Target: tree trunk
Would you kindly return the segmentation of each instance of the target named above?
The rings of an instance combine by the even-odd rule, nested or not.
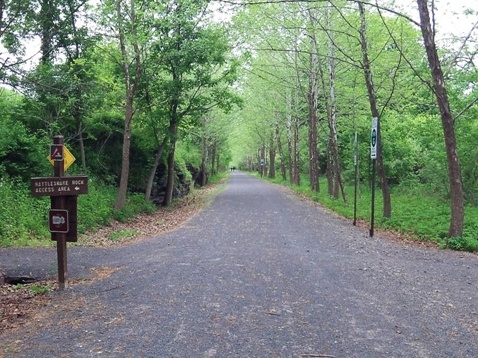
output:
[[[216,169],[215,163],[216,155],[217,144],[216,140],[214,140],[211,147],[211,176],[213,176],[215,175],[217,170]]]
[[[293,171],[294,175],[293,182],[294,185],[300,186],[300,145],[299,122],[299,118],[295,116],[294,118],[293,127],[293,144],[294,156]]]
[[[292,130],[292,120],[291,115],[288,115],[287,128],[287,137],[288,157],[288,164],[289,178],[290,184],[294,184],[294,179],[293,160],[293,152],[292,139],[293,135]]]
[[[318,122],[317,113],[318,91],[318,75],[319,59],[317,51],[317,43],[315,34],[316,20],[312,13],[311,9],[308,9],[312,29],[309,34],[311,41],[311,46],[313,50],[310,55],[309,62],[309,72],[308,107],[308,137],[309,141],[308,145],[309,157],[309,171],[310,189],[315,192],[320,192],[319,179],[318,148],[318,143],[317,126]]]
[[[171,145],[167,160],[167,180],[165,197],[164,197],[162,205],[167,208],[172,202],[174,187],[175,168],[174,164],[175,154],[175,141],[171,141]]]
[[[82,134],[83,128],[81,122],[79,125],[79,130],[78,137],[80,149],[81,164],[84,172],[86,173],[87,172],[86,159],[85,149],[83,136]]]
[[[201,156],[200,177],[200,185],[204,187],[207,183],[207,166],[208,156],[207,139],[205,134],[203,134],[203,136],[201,140]]]
[[[345,204],[347,201],[341,174],[341,167],[338,148],[337,131],[337,118],[335,88],[336,69],[335,62],[335,56],[334,45],[330,36],[328,42],[329,54],[328,58],[330,97],[330,102],[328,107],[330,139],[331,139],[330,145],[331,155],[333,162],[333,166],[334,186],[333,195],[335,199],[339,199],[339,189]]]
[[[362,3],[358,3],[361,21],[360,34],[362,52],[363,62],[363,70],[368,94],[372,117],[377,118],[378,123],[377,136],[377,157],[376,161],[379,175],[383,198],[383,217],[390,218],[391,216],[391,199],[390,190],[387,179],[384,166],[382,152],[380,122],[380,114],[378,110],[376,96],[373,82],[370,62],[368,56],[368,46],[366,34],[366,25],[364,5]]]
[[[52,0],[42,0],[41,3],[40,15],[41,23],[41,55],[40,64],[51,64],[53,60],[53,52],[54,44],[53,40],[54,36],[54,17],[56,9],[55,5],[53,4]]]
[[[275,177],[275,155],[276,157],[275,149],[274,138],[274,134],[271,130],[270,136],[269,153],[269,178],[274,179]]]
[[[429,65],[433,79],[433,86],[438,106],[440,110],[446,148],[451,199],[451,217],[448,237],[458,237],[463,234],[464,220],[464,203],[460,164],[457,150],[457,146],[454,127],[454,120],[450,108],[449,100],[447,95],[443,73],[438,55],[428,9],[427,0],[417,0],[418,7],[420,18],[421,29]]]
[[[333,162],[331,152],[331,139],[330,136],[327,142],[327,166],[326,173],[328,188],[328,195],[333,197],[334,193],[334,175]]]
[[[266,147],[264,143],[263,143],[259,151],[260,163],[260,173],[261,177],[267,174],[267,167],[266,162],[267,164],[266,155]]]
[[[126,48],[126,38],[123,26],[121,1],[117,0],[117,17],[119,33],[120,47],[122,58],[122,64],[125,83],[126,94],[125,113],[125,122],[123,139],[122,162],[119,190],[116,202],[114,206],[115,210],[121,210],[126,200],[128,185],[130,158],[131,134],[131,124],[134,113],[134,97],[138,87],[142,71],[140,55],[140,51],[137,43],[133,43],[135,68],[135,74],[132,84],[132,75],[130,71],[130,64],[128,52]],[[130,14],[132,25],[136,21],[134,0],[131,0]]]
[[[168,138],[167,134],[162,141],[162,142],[157,149],[155,155],[155,157],[148,180],[145,192],[145,201],[146,201],[150,200],[151,196],[152,189],[158,166]]]
[[[170,206],[173,200],[174,182],[174,156],[176,149],[176,142],[178,131],[178,125],[176,120],[172,119],[170,126],[171,130],[171,136],[169,142],[169,151],[167,163],[168,168],[168,172],[166,186],[166,192],[164,195],[163,206]]]
[[[278,124],[276,123],[275,129],[276,133],[277,148],[278,148],[281,164],[280,162],[281,174],[282,180],[285,181],[287,180],[286,171],[285,160],[280,133]]]

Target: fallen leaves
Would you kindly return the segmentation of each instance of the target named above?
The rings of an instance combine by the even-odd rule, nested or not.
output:
[[[133,242],[147,238],[157,236],[175,230],[197,214],[207,203],[211,194],[218,186],[212,186],[198,190],[179,201],[169,208],[160,207],[153,214],[141,214],[134,218],[128,221],[123,223],[116,221],[111,222],[108,226],[102,228],[94,232],[89,232],[81,236],[76,245],[110,247]],[[124,235],[121,233],[129,233]]]
[[[2,331],[18,327],[22,325],[30,318],[32,313],[39,310],[49,304],[50,300],[49,295],[45,293],[45,291],[57,289],[57,283],[50,281],[38,281],[38,282],[22,285],[12,285],[4,284],[0,286],[0,331]],[[37,290],[38,287],[44,287],[45,290]]]

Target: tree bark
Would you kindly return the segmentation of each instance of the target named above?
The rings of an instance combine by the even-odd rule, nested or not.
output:
[[[293,127],[293,149],[294,153],[293,172],[293,184],[299,186],[300,186],[300,145],[299,122],[299,118],[296,116],[294,116]]]
[[[167,177],[166,190],[162,205],[167,208],[172,202],[174,188],[175,168],[174,164],[175,154],[175,147],[177,138],[178,124],[174,118],[170,123],[171,132],[170,133],[170,138],[169,142],[170,144],[168,156],[167,161]]]
[[[335,84],[336,73],[334,45],[329,34],[328,45],[329,52],[328,59],[329,78],[330,98],[330,102],[328,107],[329,125],[331,144],[331,153],[333,162],[334,182],[334,187],[333,194],[335,199],[338,199],[339,195],[339,190],[342,195],[343,201],[347,203],[341,172],[341,167],[339,155],[337,133],[337,112],[336,107]],[[327,19],[329,27],[331,27],[329,17]]]
[[[288,159],[288,164],[289,178],[290,184],[294,184],[294,176],[293,155],[293,148],[292,141],[293,143],[292,136],[293,138],[292,123],[292,115],[288,114],[287,125],[287,137]],[[289,110],[291,110],[291,107],[289,103]]]
[[[280,162],[281,174],[282,180],[285,181],[287,180],[286,170],[285,161],[284,151],[283,150],[281,138],[278,124],[276,122],[275,131],[278,151],[280,156],[280,158],[281,164]]]
[[[123,71],[125,82],[126,95],[125,110],[125,122],[123,139],[122,162],[119,190],[116,202],[114,206],[115,210],[121,210],[124,206],[126,199],[128,184],[130,160],[131,132],[131,125],[134,113],[134,98],[139,85],[142,69],[139,46],[137,42],[133,43],[135,70],[134,78],[132,78],[132,74],[130,70],[130,64],[128,52],[126,48],[126,37],[124,31],[122,13],[121,0],[117,0],[116,6],[120,45]],[[131,22],[134,26],[136,20],[135,9],[135,0],[130,0],[130,10]]]
[[[457,148],[453,117],[451,113],[450,105],[445,85],[444,77],[437,51],[436,45],[427,3],[427,0],[417,0],[422,34],[433,81],[433,86],[437,102],[440,112],[446,149],[451,200],[451,217],[448,237],[458,237],[463,234],[464,220],[464,203],[461,170]]]
[[[362,52],[363,64],[362,63],[368,95],[372,117],[377,118],[378,122],[377,139],[377,157],[376,161],[379,175],[383,198],[383,217],[390,218],[392,209],[391,204],[391,195],[385,171],[382,152],[380,122],[380,114],[378,110],[377,101],[372,76],[370,61],[368,55],[368,45],[366,31],[365,9],[363,3],[358,3],[361,21],[360,34]]]
[[[200,177],[200,185],[204,187],[207,183],[207,169],[208,153],[207,138],[205,134],[203,134],[201,141],[201,156]]]
[[[331,139],[329,136],[329,140],[327,142],[327,164],[326,173],[328,193],[329,197],[334,195],[334,173],[332,156],[331,151]]]
[[[269,178],[274,179],[276,174],[275,173],[275,156],[276,156],[274,140],[274,134],[272,130],[270,134],[269,153]]]
[[[308,137],[309,141],[308,145],[309,155],[309,171],[310,189],[315,192],[320,192],[319,179],[318,148],[318,137],[317,133],[318,121],[317,113],[318,91],[318,75],[319,59],[317,49],[318,48],[315,33],[316,21],[310,9],[308,10],[312,28],[309,34],[311,41],[311,47],[316,50],[311,51],[309,61],[309,78],[308,101]]]
[[[216,140],[214,140],[211,146],[211,176],[213,176],[216,174],[217,170],[216,165],[215,167],[216,160],[216,156],[217,144]]]
[[[160,160],[166,144],[167,142],[168,136],[166,135],[163,140],[162,142],[157,149],[155,154],[155,158],[151,169],[146,188],[145,193],[145,199],[146,201],[150,200],[153,185],[155,176],[156,176],[156,172],[159,165]]]
[[[41,58],[40,60],[41,64],[51,64],[53,60],[53,52],[54,44],[53,40],[54,36],[54,15],[56,8],[51,0],[42,0],[41,3],[40,15],[41,23]]]

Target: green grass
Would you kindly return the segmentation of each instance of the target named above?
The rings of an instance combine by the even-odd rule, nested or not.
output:
[[[52,289],[51,286],[47,285],[32,285],[28,286],[28,288],[33,294],[37,295],[41,295],[49,293]]]
[[[31,197],[29,186],[21,181],[2,178],[0,182],[0,228],[0,247],[39,246],[49,246],[53,245],[48,227],[48,211],[50,207],[50,197]],[[98,183],[92,179],[89,183],[89,194],[78,196],[78,234],[106,225],[113,219],[123,222],[143,212],[151,212],[155,210],[154,204],[146,203],[142,194],[129,194],[123,210],[119,211],[113,209],[117,194],[117,188]]]
[[[118,231],[111,232],[109,236],[110,240],[114,241],[118,241],[123,239],[132,237],[138,234],[140,232],[137,230],[118,230]]]
[[[465,224],[463,237],[447,239],[450,220],[450,203],[435,197],[416,194],[420,190],[414,189],[414,195],[392,190],[392,215],[389,219],[382,217],[383,205],[383,199],[379,187],[375,193],[375,228],[387,229],[402,233],[407,233],[410,237],[420,240],[435,242],[441,247],[447,247],[455,250],[472,251],[478,251],[478,208],[469,206],[465,207]],[[272,180],[264,177],[264,179],[283,185],[289,186],[295,191],[317,202],[352,221],[354,216],[354,186],[346,186],[345,190],[347,200],[346,204],[341,198],[337,200],[327,194],[327,183],[325,179],[320,180],[320,193],[310,191],[308,180],[303,175],[300,186],[292,186],[287,182],[277,179]],[[366,221],[370,226],[371,216],[371,189],[362,183],[359,187],[357,198],[357,219]]]

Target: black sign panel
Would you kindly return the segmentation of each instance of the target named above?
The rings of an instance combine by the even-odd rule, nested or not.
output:
[[[43,177],[31,178],[31,194],[34,196],[74,196],[88,193],[88,176],[64,176],[62,177]]]
[[[50,232],[55,233],[66,233],[69,231],[69,227],[68,210],[54,209],[50,209],[49,212],[49,228]]]
[[[50,159],[54,161],[62,161],[63,159],[63,145],[61,144],[54,144],[50,146]]]

